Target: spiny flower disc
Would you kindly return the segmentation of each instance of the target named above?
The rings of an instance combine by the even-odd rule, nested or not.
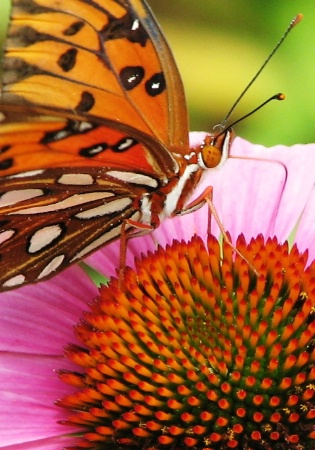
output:
[[[199,237],[194,237],[189,243],[177,242],[138,261],[136,271],[126,269],[124,293],[119,289],[117,280],[113,279],[108,287],[102,287],[98,297],[75,330],[84,347],[70,346],[66,352],[68,358],[82,367],[83,373],[60,372],[60,378],[78,388],[77,392],[62,399],[58,404],[72,411],[67,423],[83,426],[80,448],[107,449],[179,450],[242,449],[315,449],[315,350],[315,263],[306,268],[307,254],[300,255],[295,246],[289,251],[287,244],[279,244],[275,238],[265,242],[261,235],[246,245],[241,236],[236,246],[243,257],[236,255],[228,244],[223,244],[223,258],[219,243],[210,235],[207,248]]]

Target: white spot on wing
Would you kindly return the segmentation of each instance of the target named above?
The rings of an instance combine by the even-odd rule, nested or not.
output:
[[[119,150],[122,151],[129,148],[131,145],[135,143],[135,140],[131,138],[127,138],[119,144]],[[135,75],[134,77],[129,77],[128,81],[134,81],[134,79],[136,79]]]
[[[7,177],[8,178],[22,178],[26,177],[39,175],[45,172],[44,171],[43,169],[39,169],[41,170],[36,170],[23,172],[12,175]]]
[[[118,237],[121,233],[121,229],[122,225],[120,223],[120,225],[110,230],[92,242],[78,253],[74,256],[70,262],[72,262],[81,258],[95,250],[111,240],[112,240]],[[136,213],[132,215],[130,219],[135,221],[139,221],[140,216],[140,212],[136,212]],[[131,227],[132,226],[128,224],[127,223],[126,228],[127,229]]]
[[[83,132],[88,130],[92,128],[92,124],[91,123],[82,121],[81,123],[80,121],[79,127],[80,128],[78,128],[80,132]]]
[[[80,194],[76,194],[71,196],[64,200],[48,205],[26,208],[14,212],[14,214],[27,214],[25,215],[52,212],[69,208],[96,200],[108,198],[113,196],[115,194],[108,192],[90,192],[92,193]],[[13,214],[12,212],[8,215]]]
[[[13,287],[21,285],[25,280],[25,276],[21,274],[18,275],[13,277],[4,282],[3,285],[5,287]]]
[[[62,129],[54,132],[52,137],[53,141],[61,140],[62,139],[67,138],[70,134],[70,133],[68,129]]]
[[[53,258],[53,260],[42,270],[43,271],[39,274],[38,279],[41,279],[47,276],[58,268],[62,263],[65,257],[65,255],[60,255]]]
[[[58,183],[68,185],[92,185],[93,183],[93,177],[89,174],[64,174],[58,179]]]
[[[34,253],[41,250],[46,247],[57,238],[61,235],[62,229],[60,225],[56,224],[56,225],[47,226],[42,228],[37,231],[32,235],[28,249],[29,253]]]
[[[130,183],[142,185],[146,185],[150,187],[155,188],[158,186],[157,182],[154,178],[141,174],[132,172],[114,171],[108,171],[107,174],[113,177],[122,181],[125,181]]]
[[[157,83],[152,83],[151,88],[154,89],[159,89],[160,87],[160,83],[159,83],[155,82]]]
[[[138,29],[139,27],[139,20],[137,19],[135,19],[132,25],[131,30],[134,31]]]
[[[0,233],[0,244],[6,241],[12,237],[15,233],[15,231],[11,229],[12,230],[7,230],[3,232]]]
[[[99,145],[92,148],[89,148],[89,153],[88,151],[89,156],[94,156],[104,151],[104,147],[101,145]]]
[[[115,200],[103,205],[93,208],[87,210],[79,213],[75,215],[76,218],[83,219],[89,219],[106,215],[123,210],[126,207],[132,203],[132,200],[129,198],[120,198],[122,199]]]
[[[0,201],[0,207],[11,205],[18,203],[18,202],[27,200],[41,196],[44,194],[43,190],[39,189],[24,189],[20,190],[14,190],[6,192],[1,196]]]

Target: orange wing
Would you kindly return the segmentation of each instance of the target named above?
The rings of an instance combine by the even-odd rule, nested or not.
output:
[[[7,123],[0,125],[0,176],[4,177],[31,170],[51,168],[95,167],[96,172],[102,168],[119,168],[123,170],[135,170],[148,174],[160,179],[164,182],[176,171],[176,164],[172,156],[167,153],[162,157],[158,152],[156,154],[136,139],[135,135],[129,136],[117,129],[102,125],[78,121],[38,117],[30,121]],[[148,137],[150,142],[154,141]]]
[[[32,0],[26,1],[18,0],[14,2],[5,53],[1,110],[9,109],[20,112],[50,115],[104,124],[130,134],[152,146],[155,152],[165,154],[170,151],[184,155],[188,153],[188,126],[184,92],[180,76],[170,50],[145,2],[138,0],[94,0],[93,4],[82,0]]]

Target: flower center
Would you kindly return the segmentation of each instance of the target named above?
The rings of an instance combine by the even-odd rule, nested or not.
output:
[[[250,264],[239,256],[233,256],[233,248],[223,243],[223,256],[218,242],[210,235],[207,248],[199,237],[194,237],[189,243],[177,242],[138,261],[136,270],[126,269],[124,293],[119,290],[117,280],[112,280],[109,286],[101,288],[99,296],[76,328],[76,333],[84,347],[71,346],[66,351],[66,357],[83,368],[83,373],[60,371],[60,377],[77,388],[78,392],[59,401],[59,405],[72,411],[68,422],[82,427],[81,447],[97,449],[144,449],[149,450],[172,449],[310,449],[315,448],[315,350],[315,262],[306,268],[307,254],[300,255],[295,246],[289,251],[287,244],[279,244],[275,238],[265,242],[261,235],[247,244],[239,237],[237,248]]]

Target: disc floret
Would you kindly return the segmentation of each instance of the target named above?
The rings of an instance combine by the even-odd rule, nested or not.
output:
[[[306,268],[307,254],[300,254],[295,246],[290,251],[287,243],[281,245],[276,238],[265,241],[261,235],[247,244],[241,236],[236,246],[244,258],[236,254],[228,244],[223,244],[223,257],[218,241],[210,235],[207,246],[196,236],[189,243],[177,242],[138,261],[135,270],[126,269],[124,293],[119,289],[117,280],[113,279],[108,287],[102,286],[99,295],[75,331],[83,346],[69,346],[66,351],[67,357],[82,367],[82,373],[60,371],[60,377],[78,389],[76,393],[60,400],[58,404],[72,411],[67,423],[82,425],[81,446],[85,448],[136,449],[156,450],[165,449],[312,449],[315,445],[315,354],[314,347],[315,325],[315,263]]]

